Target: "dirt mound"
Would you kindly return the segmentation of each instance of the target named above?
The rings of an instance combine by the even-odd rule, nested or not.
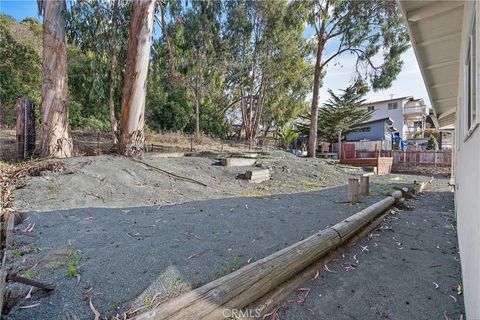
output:
[[[59,172],[43,172],[38,176],[28,178],[25,185],[13,192],[16,207],[22,210],[35,210],[40,211],[92,207],[125,207],[181,203],[194,200],[214,199],[238,196],[259,196],[317,190],[346,183],[351,173],[359,173],[358,169],[349,168],[318,159],[308,159],[295,157],[283,152],[279,152],[267,159],[259,159],[256,165],[271,169],[272,175],[271,180],[258,185],[249,183],[238,177],[250,167],[224,167],[217,165],[215,159],[202,157],[160,158],[150,155],[143,160],[147,165],[123,157],[111,155],[65,159],[65,169]],[[161,172],[149,166],[154,166],[178,176],[194,179],[201,183],[196,183]]]

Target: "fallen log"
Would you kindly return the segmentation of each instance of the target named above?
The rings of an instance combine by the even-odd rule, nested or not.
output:
[[[246,320],[263,319],[267,313],[271,312],[271,310],[280,305],[283,299],[287,298],[287,296],[297,288],[310,279],[315,280],[313,279],[325,271],[324,266],[336,258],[341,258],[342,254],[350,247],[355,245],[359,241],[379,226],[390,212],[387,211],[376,218],[370,223],[363,228],[344,245],[332,251],[327,255],[316,262],[295,276],[285,282],[267,294],[251,304],[247,306],[244,310],[252,310],[252,312],[246,312],[246,315],[240,318],[239,320]]]
[[[401,197],[401,192],[395,191],[392,195],[355,214],[332,227],[325,229],[306,239],[246,266],[234,272],[178,297],[161,304],[157,307],[134,317],[135,320],[151,320],[155,319],[170,320],[176,319],[180,320],[206,320],[225,319],[227,314],[233,309],[239,310],[247,306],[294,276],[350,239],[357,233],[394,204],[396,199]]]

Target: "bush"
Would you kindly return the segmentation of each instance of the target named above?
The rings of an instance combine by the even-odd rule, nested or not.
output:
[[[429,150],[438,150],[438,142],[434,135],[430,135],[430,137],[427,143],[426,149]]]
[[[292,144],[295,139],[299,137],[299,135],[293,128],[289,127],[286,127],[281,131],[279,133],[280,142],[283,148],[288,149],[288,147]]]

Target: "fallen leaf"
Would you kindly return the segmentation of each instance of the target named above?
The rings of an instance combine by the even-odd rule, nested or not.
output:
[[[448,316],[446,311],[443,312],[444,320],[451,320]]]
[[[92,299],[90,296],[90,299],[89,304],[91,309],[95,316],[94,320],[100,320],[101,315],[100,314],[95,308],[92,303]]]
[[[435,285],[435,289],[438,289],[439,287],[439,285],[435,282],[431,282]]]
[[[334,271],[330,270],[326,264],[325,263],[324,268],[325,270],[331,273],[337,273]]]
[[[349,263],[343,263],[342,266],[346,271],[356,271],[357,267],[355,264]]]
[[[450,295],[449,295],[454,301],[456,304],[457,300],[454,296]]]
[[[301,288],[297,289],[297,292],[305,292],[304,296],[299,300],[297,302],[300,304],[304,304],[304,303],[306,300],[310,291],[310,289],[308,288]]]
[[[39,303],[34,303],[34,304],[22,306],[18,307],[21,309],[28,309],[37,307],[41,304]],[[98,320],[100,319],[95,319]]]
[[[33,289],[33,286],[32,286],[25,297],[26,301],[27,300],[31,298],[31,294]]]

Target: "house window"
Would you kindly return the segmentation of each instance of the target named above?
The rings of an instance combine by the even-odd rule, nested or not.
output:
[[[375,109],[375,107],[373,106],[368,106],[367,109],[367,111],[374,111]]]
[[[398,109],[398,102],[394,102],[392,103],[388,103],[388,110],[391,110]]]
[[[351,130],[354,132],[369,132],[371,131],[371,127],[362,127],[364,128],[359,128]]]
[[[466,82],[466,88],[467,126],[467,130],[469,130],[475,126],[477,122],[477,75],[478,71],[476,70],[477,64],[477,41],[476,20],[475,13],[474,15],[472,27],[470,32],[468,48],[467,54],[465,76],[466,74],[465,84]]]

